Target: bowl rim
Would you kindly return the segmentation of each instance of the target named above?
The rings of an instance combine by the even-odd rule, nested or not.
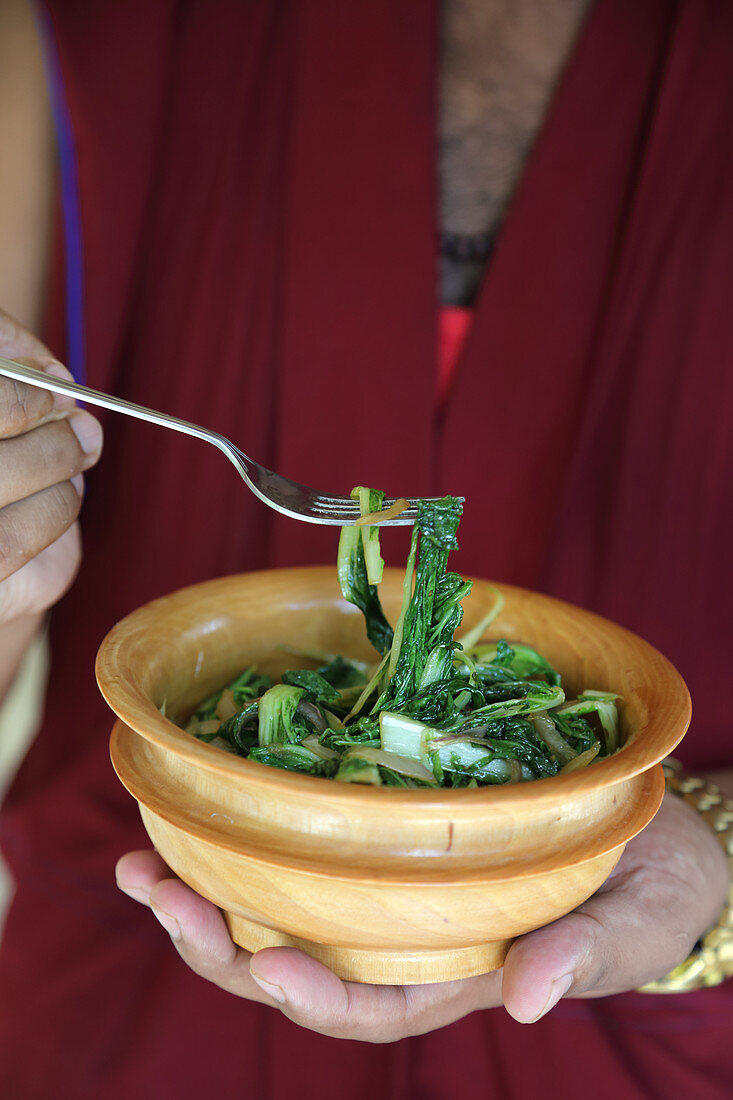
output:
[[[246,857],[249,863],[265,867],[287,867],[295,872],[329,881],[338,880],[373,884],[384,886],[407,882],[425,888],[440,888],[456,870],[452,867],[442,868],[431,857],[424,861],[419,870],[406,878],[403,871],[370,871],[361,866],[319,867],[318,862],[298,852],[292,853],[284,861],[282,852],[250,840],[246,847]],[[631,824],[627,815],[625,828],[613,834],[609,841],[607,833],[598,832],[588,842],[563,849],[562,866],[564,870],[583,865],[623,846],[646,826],[659,808],[664,792],[664,779],[661,771],[658,777],[653,769],[645,769],[638,777],[648,798],[642,810],[640,803],[631,813]],[[229,831],[209,822],[196,821],[184,814],[164,796],[150,799],[146,790],[139,801],[146,811],[186,834],[233,855],[245,854],[242,840],[232,836]],[[508,881],[516,877],[516,862],[512,860],[503,863],[462,869],[460,882],[470,886]],[[114,725],[111,737],[111,753],[118,778],[135,799],[141,794],[127,769],[124,774],[116,767],[113,743],[133,731],[118,718]],[[548,854],[541,857],[521,858],[521,865],[526,876],[535,876],[557,869]],[[455,814],[453,806],[441,802],[437,808],[450,811],[450,817],[455,825],[463,819],[460,809]],[[442,870],[444,874],[435,877],[436,870]]]
[[[226,590],[233,584],[254,584],[295,574],[336,581],[333,565],[268,569],[224,576],[180,588],[140,606],[115,624],[102,641],[97,654],[95,669],[99,690],[116,716],[147,741],[219,777],[241,778],[249,787],[273,794],[300,795],[319,802],[377,807],[396,804],[469,810],[490,800],[508,808],[530,798],[537,803],[553,802],[625,781],[660,763],[682,739],[691,721],[691,698],[683,678],[671,662],[659,650],[623,626],[562,599],[517,586],[468,576],[472,580],[539,602],[547,608],[569,608],[590,626],[601,627],[639,647],[665,675],[665,700],[677,716],[666,737],[658,734],[652,745],[641,735],[609,757],[578,771],[514,784],[501,784],[472,788],[408,789],[337,783],[330,779],[298,774],[252,761],[198,740],[164,716],[136,682],[121,673],[118,657],[144,633],[150,617],[186,602],[194,592]],[[401,569],[385,569],[385,574],[404,575]]]

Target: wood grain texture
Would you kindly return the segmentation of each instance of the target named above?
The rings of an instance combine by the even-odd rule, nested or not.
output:
[[[614,757],[578,772],[534,782],[473,790],[428,791],[362,787],[288,773],[244,760],[192,739],[169,720],[183,720],[199,701],[251,663],[274,674],[304,662],[282,652],[281,645],[337,651],[356,657],[372,657],[359,613],[342,601],[332,567],[265,572],[221,579],[175,593],[142,608],[113,628],[99,651],[97,671],[101,691],[120,718],[112,734],[111,756],[120,779],[140,804],[143,821],[158,851],[180,877],[224,909],[234,940],[251,950],[264,945],[295,943],[352,980],[386,983],[438,981],[479,973],[500,965],[511,938],[560,917],[592,894],[611,872],[627,841],[646,825],[658,808],[664,788],[660,762],[682,738],[690,719],[689,695],[677,672],[656,650],[622,628],[557,600],[501,585],[507,605],[494,635],[533,644],[560,669],[570,692],[587,686],[620,692],[624,747]],[[480,618],[493,597],[479,581],[465,602],[467,627]],[[394,619],[401,595],[401,572],[386,570],[383,588],[386,613]]]

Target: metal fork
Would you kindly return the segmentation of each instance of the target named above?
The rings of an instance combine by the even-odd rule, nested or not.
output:
[[[70,395],[85,403],[98,406],[118,412],[201,439],[215,446],[227,456],[251,491],[268,506],[291,518],[312,523],[343,526],[354,524],[361,514],[358,502],[349,497],[324,494],[273,472],[247,456],[229,440],[218,433],[177,418],[45,373],[17,362],[0,357],[0,374],[59,394]],[[418,499],[410,499],[408,508],[399,515],[384,522],[384,526],[405,525],[413,523],[417,515]],[[383,507],[388,508],[395,501],[385,499]]]

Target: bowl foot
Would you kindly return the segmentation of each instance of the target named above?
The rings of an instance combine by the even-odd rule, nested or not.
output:
[[[421,984],[470,977],[499,968],[502,964],[512,940],[508,939],[470,947],[444,950],[397,951],[373,949],[359,949],[329,945],[303,939],[274,930],[235,914],[225,912],[224,916],[232,938],[239,946],[253,952],[266,947],[289,946],[298,948],[321,962],[343,979],[373,984]]]

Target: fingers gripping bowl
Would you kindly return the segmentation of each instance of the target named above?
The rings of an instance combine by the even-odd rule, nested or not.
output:
[[[591,895],[610,873],[626,845],[654,816],[665,788],[659,762],[680,741],[690,720],[690,700],[682,678],[661,654],[633,634],[586,611],[548,597],[503,585],[502,637],[535,646],[560,670],[571,692],[591,686],[620,694],[623,747],[615,755],[581,770],[536,781],[477,789],[415,790],[364,787],[286,772],[231,755],[195,739],[179,727],[202,699],[251,664],[276,677],[294,663],[283,647],[334,651],[367,661],[372,655],[359,612],[343,600],[332,567],[257,572],[206,582],[152,602],[117,624],[102,644],[96,665],[100,688],[117,717],[110,750],[118,777],[138,802],[145,827],[161,856],[183,880],[223,909],[233,940],[249,950],[286,943],[302,948],[348,979],[378,983],[416,983],[465,977],[500,966],[512,938],[557,919]],[[467,628],[483,619],[492,598],[484,584],[475,584],[464,604]],[[387,569],[381,590],[386,612],[395,614],[401,602],[403,573]]]

